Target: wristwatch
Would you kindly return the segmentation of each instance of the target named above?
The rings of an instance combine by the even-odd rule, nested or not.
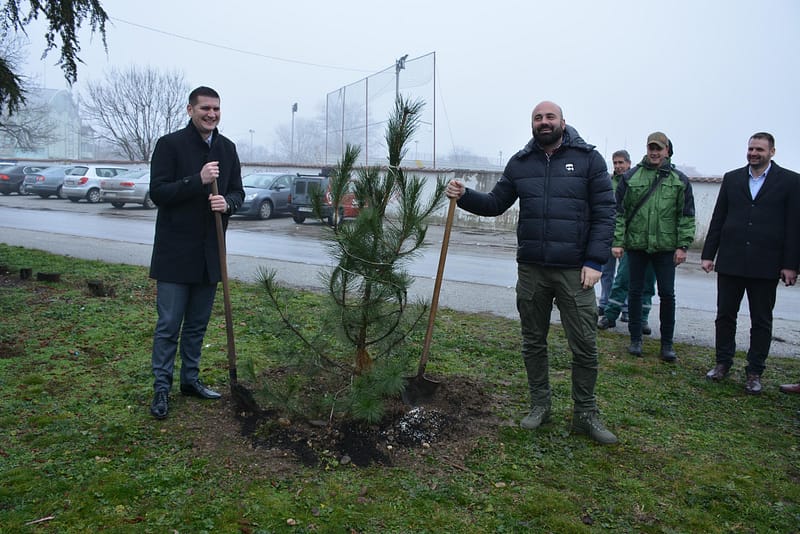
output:
[[[679,247],[680,249],[684,251],[688,251],[689,246],[683,246]]]

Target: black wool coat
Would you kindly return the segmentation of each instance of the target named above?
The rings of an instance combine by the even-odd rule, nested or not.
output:
[[[220,174],[217,181],[220,195],[224,195],[233,214],[244,200],[240,163],[235,145],[215,129],[210,148],[190,121],[185,128],[161,137],[156,144],[151,161],[150,196],[158,208],[150,270],[150,277],[162,281],[177,283],[215,283],[221,281],[221,274],[215,220],[208,198],[211,193],[211,186],[203,184],[200,177],[201,168],[209,161],[219,161]],[[226,229],[228,216],[223,214],[223,224]]]
[[[781,269],[797,269],[800,261],[800,175],[779,166],[773,161],[764,182],[755,199],[751,198],[749,187],[749,166],[728,172],[724,175],[702,252],[702,259],[715,260],[715,270],[719,273],[734,276],[763,279],[779,279]]]

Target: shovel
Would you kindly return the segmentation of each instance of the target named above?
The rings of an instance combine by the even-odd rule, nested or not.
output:
[[[226,324],[227,346],[228,363],[231,393],[238,411],[257,413],[259,408],[251,392],[238,382],[237,371],[237,360],[234,337],[231,300],[228,280],[225,239],[221,215],[219,211],[214,211],[222,283],[223,287],[224,307]],[[215,179],[212,184],[212,194],[219,195],[217,182]]]
[[[432,398],[441,383],[429,379],[424,376],[428,359],[432,337],[435,318],[438,308],[439,295],[442,281],[451,230],[455,211],[456,199],[450,198],[443,238],[429,316],[427,328],[417,374],[406,379],[406,386],[402,393],[402,398],[405,403],[413,406]]]

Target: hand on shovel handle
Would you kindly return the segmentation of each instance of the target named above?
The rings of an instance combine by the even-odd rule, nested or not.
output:
[[[225,238],[220,211],[214,209],[215,222],[219,256],[220,270],[223,288],[224,307],[225,311],[227,346],[230,387],[235,404],[240,411],[259,412],[258,405],[250,391],[238,382],[237,369],[237,359],[233,327],[232,310],[228,277]],[[212,189],[212,196],[219,196],[217,181],[215,180],[211,183]]]
[[[220,268],[223,290],[224,305],[226,322],[227,345],[229,365],[229,373],[232,383],[237,381],[235,341],[234,343],[232,312],[228,279],[225,238],[220,211],[214,210]],[[212,197],[220,197],[218,187],[216,179],[211,183],[212,189]]]

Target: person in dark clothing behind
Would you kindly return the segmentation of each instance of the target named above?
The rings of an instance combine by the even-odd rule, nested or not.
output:
[[[533,139],[510,159],[501,178],[488,194],[467,188],[457,180],[449,181],[446,196],[458,199],[458,207],[481,216],[496,216],[503,213],[519,199],[517,304],[523,340],[522,353],[527,373],[531,404],[531,411],[520,423],[523,428],[534,430],[547,421],[552,413],[547,338],[554,299],[559,311],[573,357],[572,364],[573,432],[586,435],[599,443],[612,444],[618,441],[615,435],[607,430],[600,419],[594,391],[598,372],[596,336],[596,309],[594,285],[600,280],[601,268],[609,256],[613,227],[614,199],[604,158],[580,137],[575,129],[565,124],[561,107],[546,100],[535,107],[532,114]]]
[[[617,259],[610,255],[609,259],[602,267],[602,274],[600,283],[601,287],[601,294],[598,304],[598,316],[602,317],[604,315],[606,306],[608,302],[617,269]],[[611,177],[612,185],[612,190],[615,190],[620,179],[631,167],[631,163],[630,156],[626,149],[616,150],[612,155],[613,173]],[[625,316],[627,321],[627,305],[625,302],[622,312]]]
[[[726,377],[732,367],[736,344],[737,316],[743,295],[747,294],[751,319],[750,342],[747,358],[745,392],[758,395],[762,390],[761,378],[771,344],[773,312],[779,278],[787,286],[795,285],[800,257],[800,175],[779,166],[771,160],[775,153],[775,139],[770,133],[758,132],[749,139],[747,155],[748,165],[724,175],[701,256],[701,266],[705,272],[717,271],[716,366],[705,375],[709,380],[718,381]]]
[[[158,207],[150,274],[157,282],[157,305],[158,319],[155,328],[152,355],[155,394],[150,411],[155,418],[164,419],[168,412],[168,398],[172,383],[175,358],[179,344],[181,358],[180,393],[207,399],[218,399],[221,395],[204,385],[199,376],[201,349],[221,274],[214,212],[221,213],[226,227],[228,218],[244,200],[240,163],[234,143],[220,134],[217,128],[220,118],[220,99],[217,92],[207,87],[199,87],[190,92],[187,110],[190,120],[185,128],[161,137],[156,144],[151,161],[150,197]],[[219,195],[212,194],[211,183],[217,180]]]

